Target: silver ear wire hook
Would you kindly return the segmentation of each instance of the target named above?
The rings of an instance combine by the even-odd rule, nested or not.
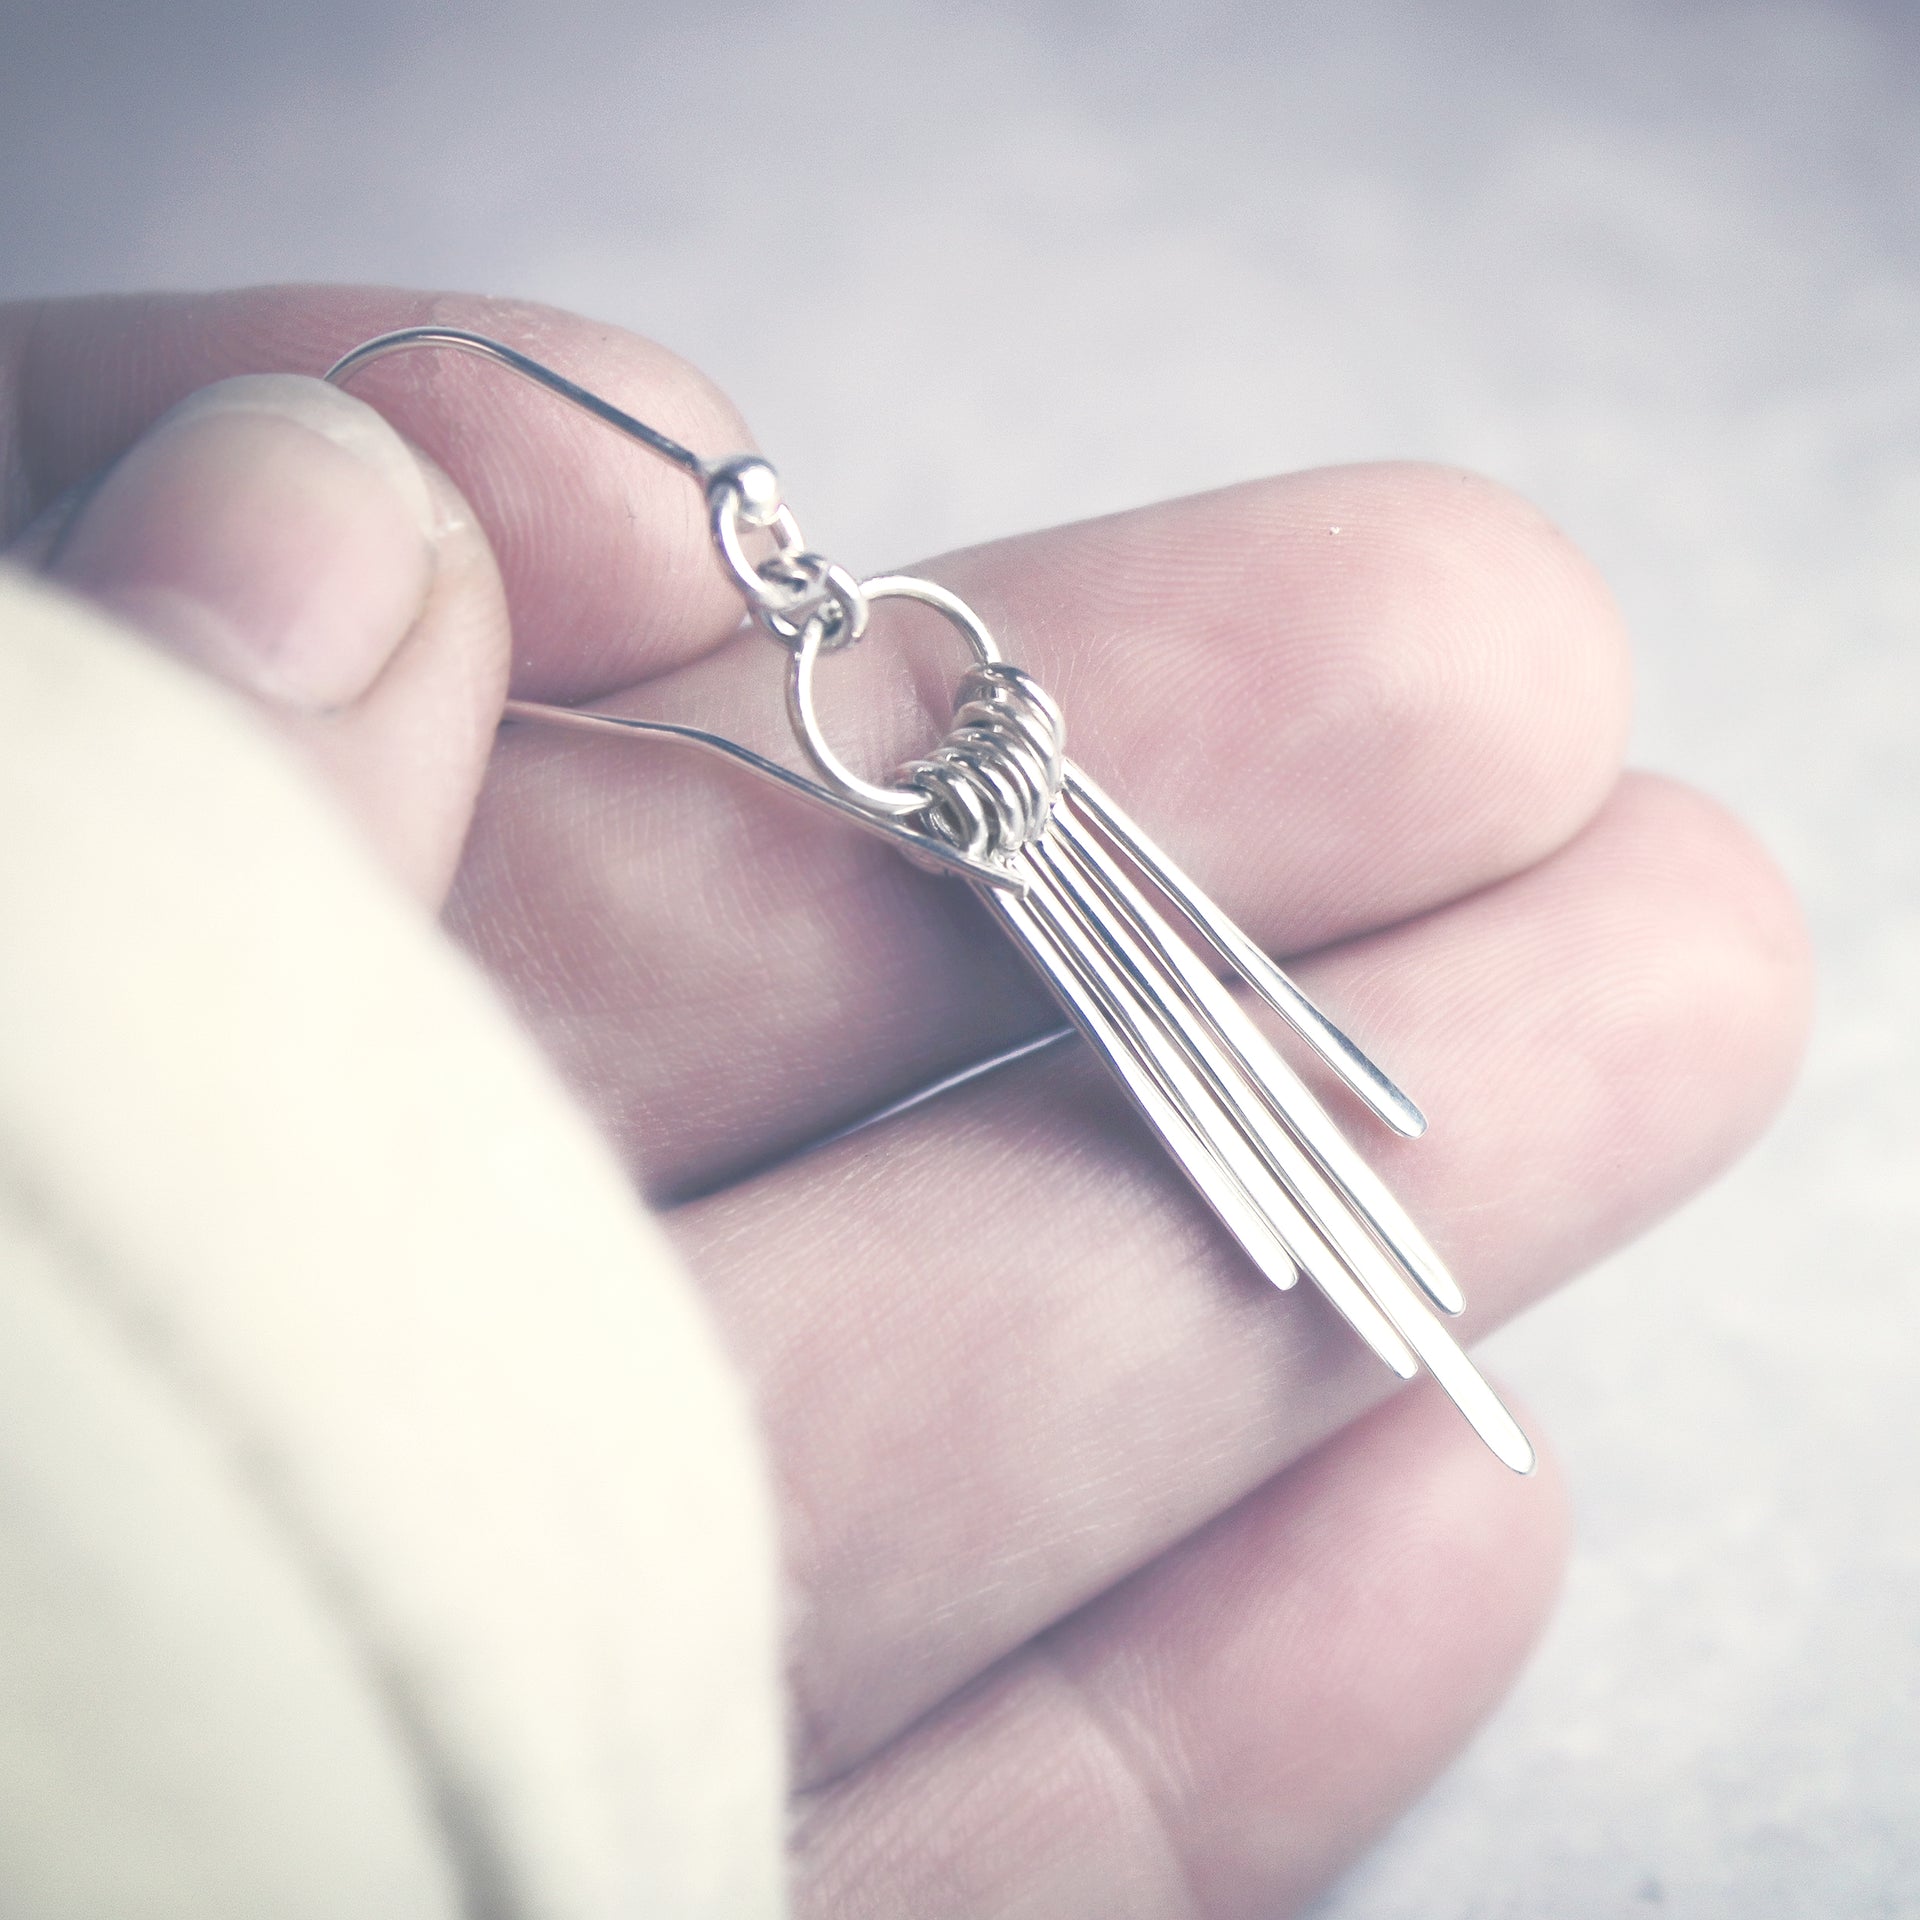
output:
[[[756,623],[789,650],[788,707],[795,734],[822,779],[814,782],[723,736],[682,724],[511,700],[508,719],[679,741],[716,753],[898,845],[913,860],[965,877],[1231,1235],[1272,1283],[1286,1289],[1304,1274],[1378,1357],[1403,1378],[1425,1366],[1497,1456],[1520,1473],[1535,1462],[1529,1441],[1431,1309],[1458,1314],[1465,1302],[1439,1255],[1162,908],[1163,904],[1380,1119],[1405,1137],[1425,1131],[1421,1112],[1065,754],[1062,711],[1032,677],[1007,661],[972,607],[938,583],[904,575],[860,579],[806,547],[770,464],[755,454],[711,462],[516,349],[465,330],[422,325],[373,338],[342,357],[324,376],[338,386],[387,354],[438,347],[478,355],[548,390],[679,468],[704,489],[715,552]],[[971,648],[947,735],[883,786],[853,773],[827,745],[812,693],[822,655],[860,640],[874,599],[915,599],[940,613]],[[750,536],[771,550],[752,558]]]
[[[710,479],[710,467],[689,449],[587,389],[509,345],[472,331],[432,325],[421,325],[388,332],[364,342],[338,359],[321,378],[343,388],[366,367],[388,356],[424,348],[440,348],[466,353],[495,363],[562,398],[686,472],[705,489]]]
[[[753,571],[739,536],[740,525],[773,530],[777,560],[787,567],[805,557],[797,526],[781,502],[777,475],[769,462],[753,454],[708,463],[680,443],[522,352],[487,336],[449,327],[422,325],[372,337],[340,358],[321,377],[342,388],[380,358],[432,347],[467,353],[502,367],[562,399],[685,472],[706,493],[716,546],[736,583]],[[906,825],[892,814],[878,814],[844,792],[811,780],[722,735],[688,725],[520,700],[506,702],[505,718],[596,733],[669,739],[726,758],[758,776],[894,843],[919,862],[998,889],[1024,893],[1025,883],[1011,871]],[[820,573],[837,575],[857,598],[858,613],[842,622],[848,642],[865,629],[865,598],[850,577],[828,563]],[[769,592],[774,618],[790,628],[801,605]],[[807,632],[804,624],[792,628],[795,641]]]

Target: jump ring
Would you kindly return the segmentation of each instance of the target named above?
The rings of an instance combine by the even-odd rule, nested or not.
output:
[[[845,765],[827,743],[818,715],[813,682],[819,657],[828,647],[820,622],[809,621],[794,651],[788,682],[788,708],[797,737],[825,783],[843,796],[890,817],[904,817],[925,809],[928,795],[914,788],[868,782]],[[876,576],[858,584],[867,602],[895,598],[911,599],[942,614],[966,639],[978,665],[989,666],[1002,658],[989,630],[967,603],[949,590],[915,575]]]
[[[791,603],[777,610],[764,606],[752,608],[754,620],[789,648],[797,648],[809,626],[822,626],[821,651],[836,651],[860,639],[867,629],[869,612],[867,596],[859,582],[844,568],[815,554],[800,554],[789,564],[809,583]]]
[[[742,537],[744,521],[742,495],[732,486],[715,486],[709,494],[709,521],[712,538],[725,569],[751,609],[786,613],[794,603],[791,594],[778,587],[775,578],[765,573],[747,555]],[[765,527],[773,538],[776,559],[791,564],[805,551],[804,537],[791,511],[782,505]]]

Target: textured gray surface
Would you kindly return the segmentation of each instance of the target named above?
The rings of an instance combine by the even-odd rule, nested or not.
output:
[[[1643,648],[1642,759],[1699,780],[1753,816],[1805,891],[1822,948],[1825,1005],[1810,1074],[1793,1112],[1753,1161],[1681,1219],[1496,1343],[1570,1462],[1583,1520],[1566,1610],[1519,1695],[1438,1790],[1323,1908],[1325,1920],[1670,1913],[1697,1920],[1920,1914],[1920,1304],[1916,1304],[1920,926],[1920,35],[1896,7],[1777,5],[940,6],[684,9],[557,0],[547,6],[61,7],[15,4],[0,20],[0,293],[315,276],[465,285],[548,297],[666,338],[730,385],[833,549],[873,566],[956,542],[1313,461],[1416,453],[1476,464],[1538,497],[1608,568]]]

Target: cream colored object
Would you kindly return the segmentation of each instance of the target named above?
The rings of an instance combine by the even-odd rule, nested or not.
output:
[[[467,964],[374,873],[325,804],[223,697],[64,599],[0,574],[0,1730],[0,1912],[49,1920],[483,1917],[487,1920],[756,1920],[779,1913],[780,1737],[771,1520],[747,1409],[696,1298],[611,1158]]]

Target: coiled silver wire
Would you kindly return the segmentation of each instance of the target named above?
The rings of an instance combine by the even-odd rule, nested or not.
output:
[[[927,829],[974,857],[993,857],[1014,851],[1041,836],[1066,781],[1064,716],[1050,695],[1025,670],[1001,660],[971,666],[959,683],[953,725],[933,752],[900,768],[897,783],[927,796]]]

